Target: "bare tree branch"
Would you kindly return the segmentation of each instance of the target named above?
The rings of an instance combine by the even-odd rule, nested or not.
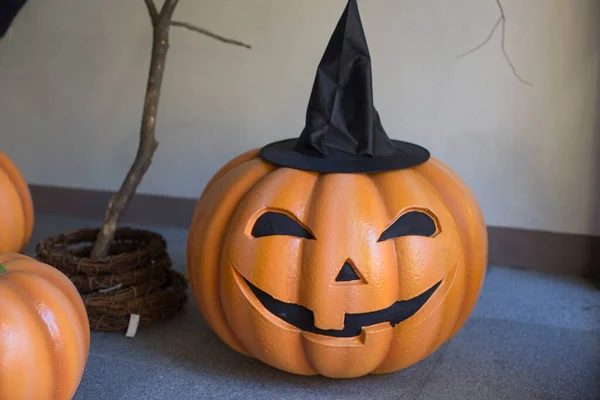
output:
[[[178,1],[179,0],[165,0],[165,1],[161,10],[160,14],[160,18],[169,21],[171,20],[173,13],[177,5]]]
[[[103,222],[95,241],[90,255],[92,258],[105,257],[108,253],[116,232],[118,224],[152,162],[152,157],[158,146],[155,135],[158,106],[169,44],[169,31],[171,25],[181,26],[214,38],[223,42],[250,48],[248,44],[225,38],[190,24],[170,21],[179,0],[165,0],[159,14],[153,0],[144,0],[152,22],[153,33],[152,50],[140,131],[140,139],[136,156],[121,186],[108,203]]]
[[[251,50],[251,45],[242,42],[234,39],[227,38],[212,32],[205,29],[189,23],[178,21],[171,21],[171,25],[174,26],[183,27],[195,32],[199,33],[224,43],[230,44],[247,48]]]
[[[169,32],[169,19],[165,19],[163,13],[167,4],[176,4],[178,0],[166,0],[163,9],[153,22],[153,39],[150,66],[149,70],[140,131],[140,139],[136,156],[120,188],[113,196],[109,202],[106,210],[103,223],[94,243],[91,253],[91,258],[105,257],[108,253],[120,220],[142,180],[144,175],[152,163],[152,157],[158,145],[155,135],[157,113],[168,48]],[[152,0],[145,0],[152,17]],[[168,10],[167,14],[173,12]]]
[[[144,0],[151,18],[153,24],[156,23],[158,16],[158,12],[153,0]]]
[[[525,84],[529,86],[533,86],[533,84],[521,77],[507,52],[505,44],[506,28],[506,19],[503,7],[500,0],[496,0],[496,3],[500,11],[500,16],[496,22],[492,29],[484,41],[478,45],[471,49],[457,56],[456,59],[458,59],[470,54],[478,50],[488,44],[491,39],[499,26],[501,27],[501,48],[505,59],[510,68],[511,68],[514,75],[518,80]]]

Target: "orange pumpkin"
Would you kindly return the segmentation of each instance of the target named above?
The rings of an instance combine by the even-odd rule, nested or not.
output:
[[[35,399],[40,400],[46,399],[59,400],[72,398],[80,382],[87,361],[90,339],[90,330],[84,305],[79,294],[67,277],[54,268],[23,255],[3,252],[0,256],[0,399],[23,400]]]
[[[18,169],[5,153],[0,152],[0,219],[2,222],[0,229],[0,252],[21,252],[28,243],[32,235],[34,220],[34,213],[32,199],[26,182]]]
[[[487,258],[486,226],[476,200],[462,181],[446,166],[434,158],[416,167],[379,173],[320,173],[275,166],[258,158],[258,149],[239,156],[222,168],[209,182],[196,207],[188,237],[187,258],[190,283],[201,311],[213,330],[232,348],[285,371],[306,375],[321,374],[330,377],[356,377],[371,373],[385,373],[405,368],[427,357],[461,328],[472,311],[483,283]],[[265,222],[265,215],[278,217]]]

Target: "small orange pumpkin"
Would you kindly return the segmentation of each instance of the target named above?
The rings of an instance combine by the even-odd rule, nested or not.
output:
[[[0,221],[2,221],[0,228],[0,252],[21,252],[28,243],[32,235],[34,220],[34,210],[31,195],[27,184],[23,176],[15,165],[6,154],[0,152]]]
[[[277,167],[262,160],[255,149],[240,156],[222,168],[208,184],[197,205],[189,232],[187,252],[188,272],[192,288],[201,311],[214,331],[232,348],[285,371],[307,375],[320,374],[331,377],[355,377],[370,373],[385,373],[405,368],[427,357],[461,328],[473,309],[483,283],[487,258],[486,226],[475,198],[457,175],[435,158],[410,169],[370,174],[328,174]],[[296,229],[257,237],[252,232],[266,213],[276,213],[295,222]],[[433,229],[427,234],[411,234],[415,224],[406,219],[395,237],[394,226],[406,216],[425,218]],[[395,304],[408,307],[408,314],[396,322],[387,314]],[[300,321],[306,313],[313,315],[312,325]]]
[[[78,292],[66,276],[54,268],[23,255],[12,253],[0,253],[0,399],[21,400],[37,399],[67,400],[72,398],[80,382],[87,360],[89,350],[90,334],[87,316],[83,302]]]

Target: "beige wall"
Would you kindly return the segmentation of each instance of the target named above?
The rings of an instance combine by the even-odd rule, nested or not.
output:
[[[517,82],[502,57],[499,31],[488,46],[470,56],[456,61],[455,56],[484,39],[499,15],[494,0],[361,0],[360,5],[373,59],[376,103],[388,133],[395,138],[418,142],[457,171],[475,192],[489,224],[579,233],[600,233],[600,224],[594,222],[600,190],[600,148],[597,116],[600,4],[597,0],[504,0],[507,19],[506,47],[523,76],[533,82],[534,88]],[[142,0],[30,0],[13,25],[10,36],[0,42],[0,112],[2,148],[17,162],[31,183],[113,190],[118,187],[135,153],[149,55],[150,25]],[[180,28],[173,28],[157,128],[160,145],[140,192],[196,198],[212,174],[228,160],[244,150],[298,134],[303,125],[304,111],[317,64],[346,0],[223,0],[215,1],[181,0],[175,17],[250,42],[254,50],[229,47]]]

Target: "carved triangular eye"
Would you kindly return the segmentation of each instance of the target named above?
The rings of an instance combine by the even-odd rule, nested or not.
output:
[[[268,236],[281,235],[299,237],[309,239],[314,239],[314,236],[300,223],[286,214],[277,212],[266,212],[259,217],[252,230],[252,235],[257,238]]]
[[[362,280],[350,263],[347,260],[343,265],[337,276],[335,280],[337,282],[341,282],[358,281]]]
[[[432,237],[437,231],[437,225],[433,218],[424,212],[418,211],[411,211],[402,215],[387,229],[383,233],[378,241],[381,242],[386,240],[410,235]]]

